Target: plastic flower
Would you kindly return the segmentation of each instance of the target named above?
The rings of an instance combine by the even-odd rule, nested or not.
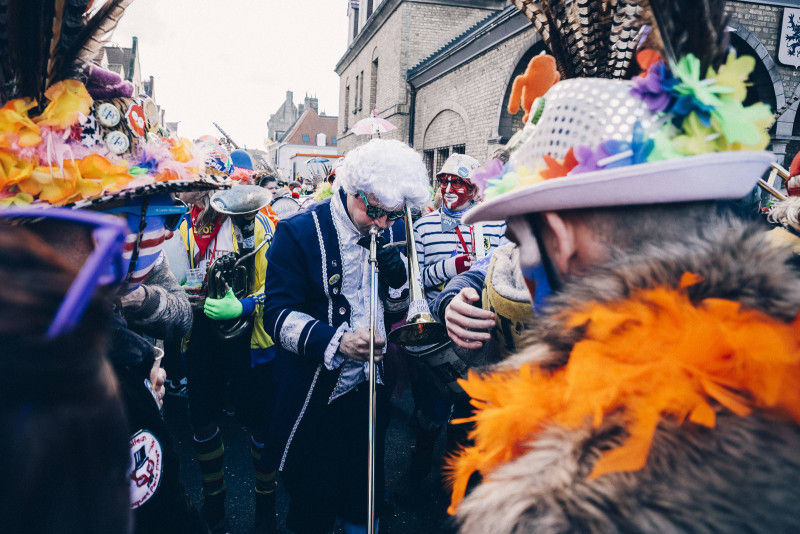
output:
[[[70,197],[74,194],[79,176],[79,172],[74,160],[70,160],[61,168],[50,166],[38,166],[34,168],[29,177],[19,182],[16,186],[23,192],[55,205],[60,205],[66,203]]]
[[[37,105],[35,101],[20,99],[15,99],[6,103],[0,110],[0,148],[11,148],[18,147],[25,148],[35,146],[41,142],[40,129],[28,116],[28,111]]]
[[[647,136],[641,124],[637,121],[630,141],[616,140],[610,140],[600,143],[597,147],[581,146],[575,148],[575,156],[579,164],[572,170],[571,174],[577,174],[599,170],[627,166],[646,162],[655,145],[653,140]]]
[[[86,180],[90,180],[98,183],[101,187],[99,192],[110,186],[117,188],[121,188],[129,182],[133,177],[128,171],[127,167],[114,164],[105,158],[95,153],[84,158],[78,162],[78,167],[82,179]]]
[[[766,104],[760,103],[745,107],[739,102],[733,99],[728,99],[721,103],[712,115],[715,128],[722,132],[729,143],[747,146],[758,146],[764,148],[770,143],[767,135],[767,144],[763,144],[766,132],[773,122],[772,112]]]
[[[573,148],[570,148],[566,155],[564,160],[560,162],[557,160],[546,154],[543,157],[547,168],[539,172],[539,175],[544,179],[549,179],[567,176],[579,163],[575,156]]]
[[[672,140],[672,145],[678,153],[685,155],[699,155],[718,151],[722,149],[725,142],[724,137],[710,127],[704,126],[696,114],[692,112],[683,122],[683,133]]]
[[[647,159],[648,162],[662,161],[674,159],[683,156],[674,148],[673,141],[676,136],[677,130],[671,122],[670,122],[651,135],[654,145],[653,149]]]
[[[489,181],[498,177],[502,174],[504,165],[498,158],[492,158],[485,163],[482,167],[478,168],[470,179],[474,185],[482,191],[486,190]]]
[[[26,193],[19,192],[15,193],[9,192],[0,192],[0,208],[19,207],[24,207],[30,204],[34,200],[33,196]]]
[[[533,185],[543,180],[539,172],[531,170],[525,167],[520,167],[517,169],[506,172],[498,178],[488,182],[488,186],[485,192],[485,198],[490,199],[524,186]]]
[[[672,99],[672,90],[677,82],[670,74],[663,62],[657,61],[647,69],[646,76],[642,77],[636,78],[630,92],[635,96],[643,100],[650,111],[654,113],[661,112],[667,109]]]
[[[0,189],[13,185],[29,177],[34,167],[34,163],[30,161],[18,159],[10,152],[0,150]]]
[[[175,159],[179,162],[184,163],[188,162],[192,159],[191,142],[186,139],[182,138],[177,140],[169,139],[170,147],[169,149]]]
[[[49,102],[42,115],[36,118],[36,123],[41,126],[47,126],[57,129],[69,128],[78,122],[81,116],[88,116],[93,100],[82,83],[76,80],[64,80],[53,85],[44,93]]]
[[[746,97],[748,84],[747,81],[755,66],[755,60],[752,56],[746,55],[737,58],[736,52],[731,52],[728,56],[725,64],[721,65],[718,72],[715,72],[713,68],[708,68],[707,78],[711,78],[715,79],[717,84],[729,87],[734,90],[725,97],[733,98],[740,102],[744,101]]]
[[[709,125],[711,112],[722,103],[719,96],[735,92],[733,88],[717,84],[714,79],[700,80],[700,60],[692,54],[687,54],[671,69],[680,82],[673,88],[677,99],[669,110],[676,115],[676,120],[679,120],[693,112],[697,113],[698,117],[705,125]]]

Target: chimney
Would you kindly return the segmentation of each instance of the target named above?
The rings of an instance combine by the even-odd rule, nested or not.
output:
[[[127,81],[133,81],[134,71],[136,58],[138,50],[138,37],[133,35],[132,39],[132,43],[130,60],[126,77]]]

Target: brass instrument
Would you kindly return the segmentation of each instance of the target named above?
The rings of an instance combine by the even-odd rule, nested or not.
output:
[[[232,217],[234,222],[242,233],[243,246],[239,253],[232,252],[221,256],[207,267],[207,297],[212,298],[222,298],[230,287],[238,299],[244,298],[250,293],[255,273],[255,257],[269,241],[265,240],[253,249],[255,217],[261,208],[269,204],[272,198],[271,194],[265,189],[250,185],[237,185],[228,190],[216,192],[210,199],[210,205],[215,211]],[[236,319],[217,322],[218,334],[224,339],[232,339],[246,332],[252,321],[251,317],[240,317]]]
[[[378,227],[372,226],[370,230],[370,240],[369,261],[371,270],[369,324],[369,385],[368,434],[369,438],[368,449],[368,506],[367,529],[368,534],[374,534],[375,508],[375,465],[376,425],[376,368],[374,343],[376,332],[375,324],[377,312],[378,285],[377,246]]]
[[[407,248],[409,295],[410,303],[406,321],[403,325],[392,330],[388,335],[388,341],[403,346],[409,346],[413,347],[438,343],[447,339],[446,331],[443,325],[435,320],[430,312],[422,287],[419,265],[417,257],[412,218],[410,206],[405,206],[405,220],[407,239]]]

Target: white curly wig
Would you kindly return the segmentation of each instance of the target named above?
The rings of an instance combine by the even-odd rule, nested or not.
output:
[[[790,225],[794,228],[800,230],[800,197],[787,197],[785,200],[778,202],[771,207],[768,218],[771,222]]]
[[[348,194],[354,194],[361,192],[374,195],[385,208],[395,208],[405,202],[413,208],[422,209],[428,204],[430,195],[426,168],[420,155],[406,144],[396,140],[373,139],[347,153],[341,165],[337,170],[336,184]]]

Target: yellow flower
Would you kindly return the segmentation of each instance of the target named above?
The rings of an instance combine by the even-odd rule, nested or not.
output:
[[[6,151],[0,150],[0,189],[16,184],[31,175],[34,165],[32,162],[18,159],[11,153]]]
[[[121,188],[134,178],[129,174],[127,166],[115,165],[107,159],[97,154],[92,154],[78,161],[78,168],[82,179],[92,181],[100,185],[100,192],[111,186],[115,189]]]
[[[33,196],[25,193],[20,192],[15,195],[3,197],[0,198],[0,208],[19,207],[24,207],[30,204],[33,200]]]
[[[188,162],[192,159],[191,148],[191,142],[184,138],[182,138],[176,141],[170,140],[170,150],[178,162],[184,163]]]
[[[62,169],[50,166],[38,166],[33,169],[30,176],[17,184],[20,190],[52,204],[59,205],[66,203],[75,193],[80,176],[78,168],[73,160],[68,160]]]
[[[41,126],[47,126],[58,129],[69,128],[78,122],[80,115],[88,116],[93,100],[82,83],[76,80],[64,80],[49,87],[45,93],[49,103],[42,114],[35,121]]]
[[[28,116],[28,110],[36,106],[36,102],[24,99],[15,99],[6,103],[0,110],[0,148],[11,148],[15,143],[24,148],[38,145],[41,141],[40,129]]]
[[[708,69],[706,79],[714,78],[717,85],[727,86],[732,88],[734,91],[724,96],[733,98],[742,103],[746,98],[749,76],[755,67],[755,59],[751,56],[747,55],[737,58],[736,53],[732,51],[728,56],[726,63],[720,66],[718,74],[711,68]]]

